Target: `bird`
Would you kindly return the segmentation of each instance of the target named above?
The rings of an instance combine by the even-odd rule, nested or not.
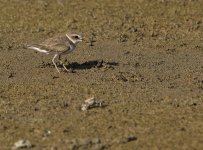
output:
[[[54,55],[52,59],[52,61],[57,71],[60,73],[60,72],[55,62],[55,58],[56,60],[57,56],[60,61],[62,55],[65,55],[70,53],[74,51],[78,43],[82,42],[83,40],[82,36],[78,34],[74,33],[65,33],[67,34],[51,37],[53,38],[49,38],[42,42],[38,44],[29,45],[25,46],[29,49],[31,49],[42,53]],[[68,71],[68,70],[64,64],[62,62],[64,69]]]

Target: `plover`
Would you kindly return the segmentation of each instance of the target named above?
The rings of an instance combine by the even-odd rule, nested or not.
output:
[[[58,57],[60,61],[61,56],[64,55],[68,54],[73,51],[75,50],[77,44],[82,41],[82,39],[81,35],[75,34],[65,34],[65,35],[53,37],[54,38],[50,38],[39,44],[29,45],[27,45],[27,48],[30,49],[37,50],[35,51],[41,52],[46,54],[50,54],[54,55],[53,59],[52,60],[53,63],[58,72],[60,73],[60,72],[55,62],[56,57]],[[62,62],[64,69],[68,71],[68,70]]]

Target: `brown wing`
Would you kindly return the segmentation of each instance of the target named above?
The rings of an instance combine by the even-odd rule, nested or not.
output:
[[[41,43],[36,45],[36,47],[39,47],[41,49],[48,50],[46,51],[53,52],[51,51],[57,52],[55,51],[61,52],[65,51],[69,49],[69,42],[67,37],[65,36],[58,36],[48,39]]]

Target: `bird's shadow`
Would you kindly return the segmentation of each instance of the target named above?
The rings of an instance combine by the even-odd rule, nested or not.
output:
[[[66,65],[67,70],[68,69],[79,70],[83,70],[95,68],[101,68],[103,67],[114,68],[114,66],[118,66],[118,63],[116,62],[108,62],[101,60],[90,60],[92,61],[87,61],[83,63],[73,62]]]
[[[104,68],[102,67],[109,68],[115,68],[113,67],[120,65],[116,62],[111,62],[100,60],[89,60],[91,61],[87,61],[83,63],[74,62],[70,63],[66,63],[66,60],[65,63],[64,62],[66,68],[72,70],[85,70],[95,68]],[[54,66],[51,62],[49,63],[44,63],[44,61],[42,65],[40,65],[41,68],[48,67],[46,66],[50,67],[54,67]],[[63,68],[63,65],[61,64],[57,64],[58,68]]]

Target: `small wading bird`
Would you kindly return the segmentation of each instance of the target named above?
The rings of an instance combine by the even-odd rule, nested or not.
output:
[[[53,54],[54,56],[52,60],[53,63],[58,72],[60,73],[60,72],[55,62],[56,57],[58,57],[60,61],[61,56],[64,55],[68,54],[73,51],[75,50],[77,44],[83,40],[81,36],[77,34],[67,34],[63,36],[58,36],[51,38],[50,38],[39,44],[29,45],[26,47],[29,49],[35,50],[39,52],[41,52],[47,54]],[[68,70],[64,64],[62,62],[64,69],[68,71]]]

